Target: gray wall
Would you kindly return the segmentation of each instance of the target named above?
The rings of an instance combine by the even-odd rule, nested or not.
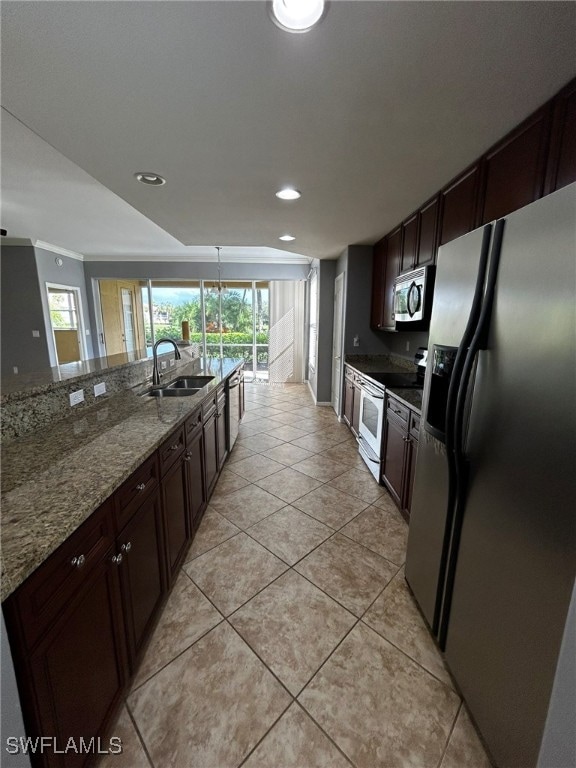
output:
[[[386,354],[388,350],[382,334],[373,332],[370,326],[372,279],[372,246],[349,246],[337,261],[336,273],[346,272],[345,281],[344,354]],[[357,334],[359,338],[359,346],[355,347],[352,341]]]
[[[89,321],[89,299],[86,284],[83,261],[62,255],[58,255],[37,247],[35,249],[38,278],[42,300],[48,347],[52,365],[57,365],[57,359],[50,328],[50,321],[47,294],[45,286],[47,282],[80,289],[84,324],[84,330],[89,332],[84,336],[86,343],[86,355],[88,359],[94,357],[91,329],[92,325]],[[56,257],[63,261],[60,268],[56,263]]]
[[[42,370],[50,367],[50,362],[40,287],[38,280],[35,252],[32,245],[6,245],[1,248],[1,364],[2,376],[12,375],[14,365],[20,373]],[[32,330],[39,331],[39,338],[32,335]]]
[[[336,275],[336,261],[323,260],[318,262],[319,272],[319,306],[318,329],[318,343],[317,366],[315,380],[315,395],[318,402],[325,403],[331,402],[332,376],[334,301],[334,282]]]

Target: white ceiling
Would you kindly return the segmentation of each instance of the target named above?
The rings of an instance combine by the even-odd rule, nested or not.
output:
[[[2,5],[2,107],[2,166],[2,223],[11,236],[37,238],[94,258],[214,256],[213,245],[222,245],[229,258],[253,253],[276,260],[282,253],[335,259],[348,244],[373,243],[575,75],[576,4],[572,2],[371,2],[334,0],[320,26],[305,35],[288,35],[270,22],[265,2],[159,2],[68,2],[3,0]],[[146,187],[133,180],[135,171],[154,171],[168,178],[164,187]],[[302,199],[289,203],[277,200],[273,192],[287,183],[302,190]],[[293,244],[281,244],[277,237],[287,231],[297,237]]]

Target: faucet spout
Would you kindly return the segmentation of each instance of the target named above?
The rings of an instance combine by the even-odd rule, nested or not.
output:
[[[163,343],[170,343],[174,347],[176,360],[181,360],[181,354],[175,342],[169,338],[161,338],[156,341],[153,347],[153,367],[152,382],[153,386],[159,385],[161,376],[158,369],[158,354],[157,350],[159,345]]]

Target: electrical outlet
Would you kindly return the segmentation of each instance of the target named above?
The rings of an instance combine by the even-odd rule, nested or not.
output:
[[[94,396],[97,397],[106,393],[106,386],[105,382],[102,382],[95,385],[94,386]]]
[[[355,347],[359,347],[360,345],[360,339],[358,335],[355,335],[353,339],[353,346]]]
[[[169,362],[170,368],[173,368],[175,365],[175,359],[171,358]]]
[[[410,341],[407,341],[406,344],[406,351],[409,352],[410,350]]]
[[[166,370],[167,366],[167,362],[165,361],[161,361],[161,370]]]
[[[84,401],[84,390],[80,389],[70,394],[69,397],[70,405],[73,406],[78,404]]]
[[[32,330],[32,336],[35,338],[39,338],[40,336],[40,331],[38,330]]]
[[[18,374],[18,367],[16,366],[13,367],[13,372],[14,374]]]

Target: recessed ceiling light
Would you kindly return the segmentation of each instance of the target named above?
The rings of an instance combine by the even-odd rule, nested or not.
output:
[[[277,26],[286,31],[299,33],[306,32],[319,22],[325,12],[326,4],[323,0],[271,0],[269,7],[272,19]]]
[[[164,185],[167,182],[164,178],[157,174],[149,172],[138,172],[134,174],[136,179],[140,182],[144,184],[156,186]]]
[[[283,200],[291,200],[300,199],[301,195],[300,191],[290,187],[286,187],[275,193],[277,197]]]
[[[295,237],[288,234],[286,234],[279,237],[279,240],[287,242],[296,240],[295,239]]]

